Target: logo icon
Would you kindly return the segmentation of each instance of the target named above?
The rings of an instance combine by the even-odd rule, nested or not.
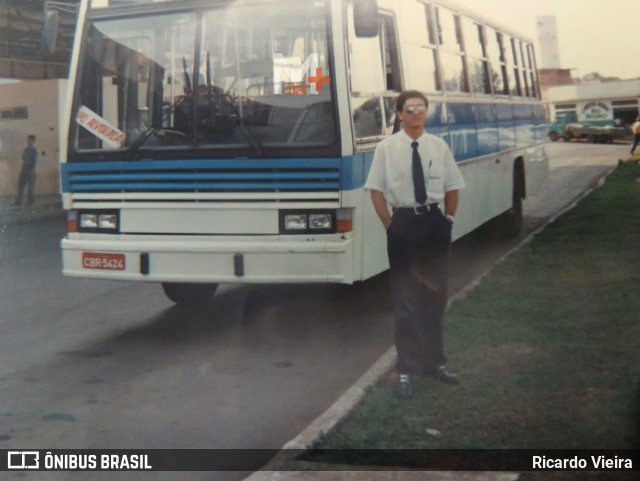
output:
[[[324,84],[329,84],[331,80],[330,75],[323,75],[322,68],[319,67],[319,53],[311,53],[300,66],[293,65],[280,53],[273,53],[274,62],[273,77],[274,82],[273,86],[275,94],[282,94],[284,89],[284,95],[316,95],[322,91]],[[286,77],[288,82],[283,81]],[[304,81],[305,76],[308,78]]]
[[[37,451],[8,451],[7,456],[7,465],[8,469],[18,469],[22,470],[27,469],[39,469],[39,457],[40,453]]]

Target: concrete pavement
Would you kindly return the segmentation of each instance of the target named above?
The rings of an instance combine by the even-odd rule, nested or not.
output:
[[[4,196],[0,197],[0,225],[4,225],[11,222],[20,221],[25,221],[62,214],[62,198],[60,194],[50,194],[46,195],[35,195],[33,205],[27,205],[24,198],[21,206],[12,206],[11,204],[15,201],[15,197]]]
[[[512,473],[470,472],[411,471],[345,471],[282,471],[263,473],[264,478],[274,481],[518,481],[519,474]]]

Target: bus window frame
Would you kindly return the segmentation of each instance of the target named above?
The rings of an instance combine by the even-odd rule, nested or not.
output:
[[[440,85],[443,95],[450,95],[460,97],[471,97],[473,92],[471,87],[468,60],[465,44],[465,38],[463,22],[463,12],[452,6],[444,4],[430,2],[430,14],[432,17],[432,22],[436,29],[435,35],[437,42],[435,46],[437,52],[440,81]],[[446,85],[445,70],[443,62],[443,55],[450,59],[456,58],[460,60],[461,69],[460,74],[464,84],[460,90],[447,90]],[[441,9],[446,10],[446,13],[453,15],[454,37],[459,48],[449,48],[449,45],[444,44],[442,32],[443,31]]]
[[[205,154],[214,158],[223,158],[243,156],[252,158],[259,157],[298,157],[302,158],[325,157],[334,157],[342,153],[342,133],[340,127],[340,109],[338,102],[337,82],[330,82],[332,112],[334,124],[334,137],[332,143],[305,146],[298,144],[290,147],[266,145],[259,155],[249,146],[244,144],[228,144],[218,147],[209,144],[190,147],[186,145],[174,146],[142,147],[132,154],[128,152],[128,147],[106,150],[101,148],[78,150],[75,136],[81,129],[75,121],[75,114],[68,119],[69,129],[66,139],[68,162],[134,161],[144,158],[151,158],[161,160],[174,159],[177,152],[183,159],[200,159]],[[209,2],[196,0],[193,5],[187,6],[183,3],[170,1],[162,4],[163,8],[158,10],[158,3],[121,6],[87,11],[82,28],[82,48],[78,56],[78,63],[73,76],[74,88],[71,101],[71,112],[79,112],[81,89],[78,85],[82,80],[82,74],[88,57],[86,53],[91,27],[95,21],[114,20],[122,18],[133,18],[151,15],[186,13],[202,14],[204,10],[213,10]],[[332,72],[336,73],[335,42],[330,4],[330,0],[322,0],[324,5],[324,18],[327,37],[327,62]]]

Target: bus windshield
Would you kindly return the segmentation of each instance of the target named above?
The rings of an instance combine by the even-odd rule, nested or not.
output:
[[[332,144],[337,137],[332,98],[326,5],[321,1],[307,2],[282,1],[248,5],[244,2],[227,2],[214,8],[109,18],[102,16],[89,23],[87,38],[83,45],[76,88],[75,112],[72,117],[71,144],[75,151],[138,150],[177,148],[242,148],[261,152],[263,147],[297,147]]]

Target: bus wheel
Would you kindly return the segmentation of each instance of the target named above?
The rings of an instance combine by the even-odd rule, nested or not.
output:
[[[522,199],[519,197],[514,200],[514,204],[511,209],[504,213],[499,217],[500,223],[500,231],[503,237],[513,239],[519,236],[522,226],[523,215],[522,214]]]
[[[523,204],[522,200],[524,191],[524,173],[521,165],[517,164],[514,174],[513,196],[512,207],[498,217],[498,228],[503,237],[508,238],[517,238],[520,234],[523,222]]]
[[[549,138],[552,142],[556,142],[560,139],[560,135],[557,132],[553,131],[548,133]]]
[[[187,306],[196,307],[205,304],[213,295],[217,289],[218,284],[188,283],[162,283],[162,287],[166,296],[175,303],[181,306]]]

